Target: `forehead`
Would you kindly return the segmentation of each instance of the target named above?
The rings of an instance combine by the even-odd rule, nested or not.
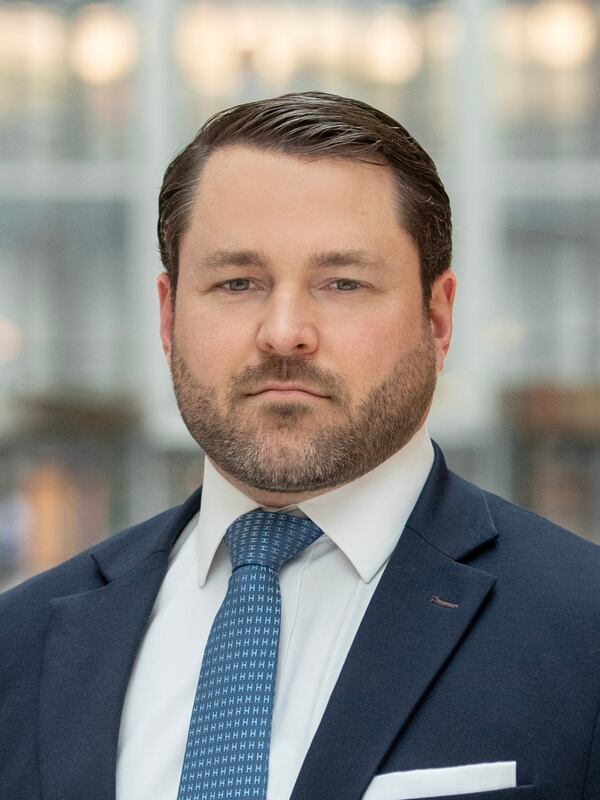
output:
[[[266,268],[283,281],[300,280],[316,271],[334,269],[342,274],[359,271],[377,286],[402,286],[420,296],[420,261],[415,242],[400,224],[394,202],[395,178],[390,167],[332,158],[304,159],[242,147],[220,149],[208,159],[200,179],[189,223],[181,239],[179,253],[179,279],[184,287],[198,280],[213,280],[216,272],[230,271],[234,265],[246,269]]]
[[[332,265],[333,253],[338,264],[341,254],[360,253],[362,258],[388,266],[403,262],[406,271],[418,280],[419,258],[415,243],[399,221],[395,200],[395,176],[389,166],[328,157],[307,159],[240,146],[229,146],[218,150],[209,157],[200,176],[189,221],[180,241],[179,273],[184,276],[196,274],[199,264],[206,264],[207,258],[226,252],[260,253],[262,261],[283,270],[296,269],[300,264],[310,269],[317,258]]]
[[[366,225],[371,219],[397,227],[397,211],[395,205],[395,179],[391,168],[386,165],[370,164],[338,157],[307,158],[241,146],[228,146],[219,149],[208,158],[201,173],[196,189],[193,216],[222,215],[236,222],[259,215],[263,221],[274,218],[284,221],[289,217],[297,219],[300,210],[305,221],[316,215],[343,216],[350,222],[360,218]]]

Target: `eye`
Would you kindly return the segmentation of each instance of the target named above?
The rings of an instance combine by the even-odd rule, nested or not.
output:
[[[219,284],[219,288],[223,288],[230,287],[229,291],[233,293],[241,293],[248,289],[251,283],[254,283],[249,279],[244,279],[238,278]]]
[[[348,279],[338,279],[332,282],[332,284],[337,284],[342,285],[338,287],[340,291],[346,291],[344,292],[352,291],[356,289],[362,288],[362,284],[357,281],[352,280]]]

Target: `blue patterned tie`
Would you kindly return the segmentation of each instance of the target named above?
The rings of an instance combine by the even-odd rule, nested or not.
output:
[[[278,571],[284,563],[317,539],[323,532],[309,519],[258,509],[236,519],[224,536],[230,551],[232,571],[226,596],[215,618],[207,641],[194,702],[177,800],[227,800],[235,798],[266,799],[271,722],[279,637],[281,604]]]

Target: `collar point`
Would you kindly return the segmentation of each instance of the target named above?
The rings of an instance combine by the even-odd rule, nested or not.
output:
[[[361,579],[365,584],[369,584],[378,573],[382,567],[387,563],[387,559],[385,564],[369,570],[365,570],[359,569],[355,567]]]

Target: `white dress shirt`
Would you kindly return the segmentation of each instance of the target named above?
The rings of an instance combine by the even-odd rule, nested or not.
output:
[[[279,572],[282,606],[279,648],[271,735],[267,800],[288,800],[360,623],[384,569],[427,478],[433,462],[433,447],[424,425],[402,449],[373,470],[350,483],[280,511],[301,511],[325,532],[315,543],[286,563]],[[224,479],[206,458],[200,511],[187,525],[170,553],[168,570],[160,589],[128,685],[121,721],[117,766],[117,800],[176,800],[192,708],[205,645],[214,618],[226,594],[231,565],[223,536],[235,518],[260,506]]]

